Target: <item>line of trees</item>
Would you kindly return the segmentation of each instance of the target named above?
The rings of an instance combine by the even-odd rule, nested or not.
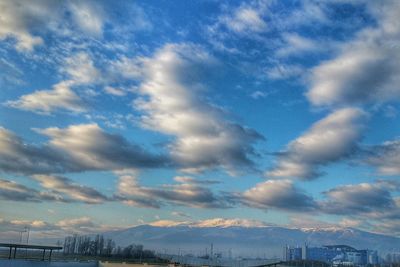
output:
[[[145,250],[142,245],[138,245],[132,244],[126,247],[116,246],[114,241],[110,238],[105,239],[102,235],[96,235],[94,239],[89,236],[72,235],[65,238],[64,243],[63,250],[64,254],[69,255],[73,254],[78,255],[96,256],[107,257],[118,257],[136,259],[146,259],[157,258],[154,252],[149,250]]]

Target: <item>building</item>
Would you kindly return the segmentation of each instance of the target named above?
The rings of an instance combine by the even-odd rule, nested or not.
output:
[[[305,259],[308,260],[313,260],[325,262],[332,262],[334,258],[342,254],[342,251],[328,248],[329,247],[311,247],[305,246]]]
[[[302,248],[303,260],[311,260],[320,261],[328,263],[332,263],[334,265],[345,265],[360,266],[364,266],[368,264],[378,264],[378,255],[377,251],[367,250],[358,250],[352,247],[344,245],[333,245],[318,247],[310,247],[306,245]]]
[[[287,246],[284,248],[284,252],[283,259],[286,261],[302,260],[302,248],[300,247],[293,247]]]
[[[377,251],[368,250],[368,264],[370,264],[375,265],[379,263],[379,260]]]
[[[400,263],[400,253],[393,252],[395,253],[390,253],[386,254],[385,261],[387,263],[391,263],[389,264],[396,263]]]

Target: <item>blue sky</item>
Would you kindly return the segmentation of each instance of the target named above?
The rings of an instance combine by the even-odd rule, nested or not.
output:
[[[395,1],[320,1],[115,1],[15,1],[1,0],[0,6],[5,12],[0,21],[0,166],[1,230],[7,239],[17,238],[19,228],[29,225],[37,236],[59,236],[74,232],[96,232],[148,223],[167,225],[185,221],[215,224],[215,218],[226,218],[217,222],[261,225],[261,223],[297,227],[351,227],[400,236],[400,143],[399,137],[400,25],[397,18],[400,13],[400,4]]]

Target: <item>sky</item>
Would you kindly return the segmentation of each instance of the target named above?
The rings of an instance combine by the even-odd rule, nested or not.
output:
[[[400,61],[400,2],[393,0],[215,1],[211,0],[197,1],[102,1],[0,0],[0,172],[0,228],[3,238],[16,240],[25,226],[29,226],[34,237],[54,237],[74,233],[93,233],[145,224],[169,226],[181,221],[199,225],[276,225],[290,227],[350,227],[400,237],[400,141],[399,137]]]

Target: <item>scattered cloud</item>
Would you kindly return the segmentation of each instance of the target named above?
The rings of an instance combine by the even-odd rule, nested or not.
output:
[[[357,227],[367,229],[375,232],[393,235],[399,235],[400,229],[398,222],[400,219],[400,199],[397,195],[400,191],[400,183],[395,180],[378,180],[372,183],[363,183],[338,186],[323,193],[327,199],[320,201],[321,212],[328,214],[333,214],[343,216],[347,216],[339,222],[340,225],[350,227]]]
[[[252,144],[263,137],[255,131],[232,122],[224,118],[223,111],[202,99],[199,95],[199,91],[204,89],[200,77],[206,78],[207,68],[215,64],[215,60],[200,47],[187,44],[168,44],[155,53],[154,57],[142,59],[143,80],[139,88],[139,93],[143,96],[133,102],[134,107],[145,114],[140,118],[143,127],[177,137],[175,142],[169,145],[172,157],[180,164],[182,169],[189,171],[197,171],[221,166],[233,172],[240,167],[250,167],[254,164],[249,157],[255,154]]]
[[[286,57],[294,55],[303,54],[309,52],[313,52],[318,51],[322,48],[320,48],[320,44],[313,40],[299,35],[296,33],[286,33],[282,36],[284,43],[284,45],[276,51],[277,56],[282,57]]]
[[[81,218],[76,218],[60,220],[60,221],[55,224],[58,226],[64,228],[71,229],[71,228],[75,229],[79,229],[83,231],[83,232],[87,232],[87,230],[94,227],[95,225],[89,217],[79,217]]]
[[[379,174],[384,175],[400,175],[400,139],[396,139],[391,141],[387,141],[380,145],[373,146],[367,149],[367,157],[365,161],[367,163],[378,168]]]
[[[22,139],[7,129],[0,127],[0,168],[2,171],[28,174],[37,173],[57,173],[64,172],[67,168],[67,161],[65,157],[47,146],[37,146],[32,144],[28,144]]]
[[[362,135],[363,123],[365,119],[366,115],[362,110],[355,108],[344,108],[333,112],[326,117],[312,125],[310,129],[293,141],[287,146],[287,150],[281,153],[277,166],[265,174],[270,177],[291,177],[305,179],[312,179],[317,177],[322,174],[318,170],[318,168],[325,165],[342,159],[352,154],[357,147],[357,143],[360,139]]]
[[[72,125],[66,128],[59,128],[55,127],[44,129],[37,129],[36,131],[50,138],[49,142],[49,146],[56,150],[59,150],[68,155],[73,163],[79,168],[83,170],[93,169],[104,170],[111,170],[138,167],[146,168],[147,167],[163,166],[166,161],[162,156],[152,155],[139,146],[130,142],[120,135],[107,133],[96,124],[81,124],[77,125]]]
[[[8,201],[22,201],[33,202],[52,201],[56,201],[65,202],[66,200],[62,198],[62,196],[49,192],[41,192],[35,189],[27,187],[21,184],[16,183],[16,182],[3,179],[0,179],[0,199]]]
[[[48,202],[52,201],[68,203],[75,202],[81,202],[89,204],[97,204],[112,200],[114,199],[109,198],[100,192],[93,188],[75,183],[69,179],[64,177],[45,175],[34,175],[32,178],[40,183],[41,187],[40,190],[20,184],[11,180],[0,179],[0,198],[7,201],[39,202]]]
[[[400,26],[394,22],[400,9],[400,4],[396,1],[386,1],[385,3],[377,2],[372,2],[368,4],[371,12],[377,20],[377,25],[366,28],[360,31],[354,39],[342,45],[341,50],[338,56],[330,60],[323,62],[312,70],[311,87],[307,94],[308,99],[315,105],[322,106],[333,106],[353,104],[378,103],[389,101],[398,100],[400,96],[400,92],[398,88],[400,73],[400,46],[396,45],[399,41]]]
[[[266,98],[268,95],[268,93],[261,91],[257,90],[253,92],[250,95],[250,97],[257,100],[257,99]]]
[[[67,30],[72,31],[77,29],[86,34],[101,37],[106,16],[101,6],[94,1],[76,2],[64,1],[56,2],[45,0],[34,1],[12,0],[1,0],[0,7],[4,13],[0,22],[0,40],[11,38],[15,39],[15,46],[18,51],[32,51],[34,47],[44,44],[44,38],[40,35],[46,30],[54,33],[65,34]]]
[[[64,129],[55,127],[40,130],[36,129],[37,132],[49,137],[49,142],[39,145],[27,144],[19,137],[7,129],[0,128],[0,169],[7,172],[11,172],[29,174],[41,174],[75,172],[80,172],[90,170],[115,170],[133,167],[148,168],[165,166],[168,161],[165,157],[151,154],[138,145],[132,143],[121,136],[116,134],[111,134],[104,131],[96,124],[82,124],[78,125],[72,125]]]
[[[230,219],[226,218],[214,218],[210,219],[194,221],[181,221],[165,220],[161,220],[149,223],[149,225],[161,227],[190,226],[188,227],[203,228],[210,228],[219,227],[223,228],[232,227],[266,227],[272,225],[261,221],[237,218]]]
[[[174,211],[170,213],[172,214],[171,215],[178,217],[189,218],[189,219],[192,218],[191,215],[188,214],[184,212],[178,211]]]
[[[65,62],[65,66],[61,67],[61,72],[67,75],[67,79],[55,84],[51,90],[38,90],[32,93],[20,96],[19,100],[11,100],[4,103],[6,106],[48,115],[57,110],[62,110],[71,111],[75,113],[87,112],[88,106],[82,98],[80,94],[84,93],[90,97],[98,96],[98,92],[88,87],[105,82],[100,72],[94,65],[94,63],[88,53],[83,52],[79,52],[66,58]],[[81,87],[85,85],[86,89],[78,94],[72,89]]]
[[[215,218],[213,219],[209,219],[195,222],[190,225],[193,227],[201,227],[199,228],[206,227],[265,227],[269,225],[264,222],[256,220],[244,219],[235,218],[233,219],[219,218]]]
[[[204,180],[196,179],[192,177],[188,176],[176,176],[175,178],[174,176],[174,181],[181,183],[199,184],[200,185],[202,184],[207,185],[218,184],[222,182],[215,180]]]
[[[298,228],[306,230],[308,229],[321,228],[326,228],[337,227],[337,224],[332,223],[317,219],[315,217],[308,214],[296,214],[296,216],[290,216],[289,218],[289,222],[287,226],[293,228]]]
[[[337,187],[323,193],[327,196],[327,200],[323,205],[323,209],[325,212],[337,214],[355,214],[377,212],[392,209],[396,206],[389,190],[386,185],[378,182],[373,184],[368,183],[364,183],[353,185],[346,185]]]
[[[69,81],[62,81],[54,86],[52,90],[39,90],[29,94],[21,96],[18,100],[9,101],[5,102],[5,105],[10,107],[36,112],[40,114],[44,114],[49,115],[54,110],[58,109],[62,109],[73,112],[78,113],[86,111],[86,105],[83,101],[77,94],[72,91],[71,86],[73,86],[73,82]]]
[[[137,178],[137,172],[129,173],[120,172],[118,188],[118,197],[124,202],[129,205],[158,208],[167,203],[171,203],[175,205],[180,205],[198,208],[226,208],[231,205],[221,196],[216,195],[208,188],[193,179],[186,177],[183,180],[181,176],[179,179],[174,179],[179,183],[175,184],[166,184],[156,187],[148,187],[140,185]]]
[[[85,216],[86,217],[74,218],[68,218],[55,222],[48,222],[40,220],[8,220],[0,217],[0,230],[2,237],[2,241],[19,240],[21,230],[28,226],[34,239],[47,238],[62,238],[67,235],[76,234],[84,234],[84,235],[104,232],[121,229],[117,227],[95,223],[92,218]]]
[[[39,220],[7,220],[3,218],[0,218],[0,228],[3,235],[5,231],[6,232],[15,232],[19,234],[20,231],[24,229],[24,227],[29,227],[31,231],[37,231],[54,230],[58,228],[50,223]]]
[[[297,188],[291,180],[267,180],[269,181],[262,182],[247,190],[242,195],[242,202],[246,205],[252,207],[263,209],[273,208],[285,210],[302,212],[307,211],[311,211],[317,208],[317,204],[311,196],[309,196],[301,190]]]
[[[96,204],[104,202],[108,200],[108,197],[91,187],[85,186],[72,182],[69,178],[51,175],[34,175],[33,178],[38,181],[39,181],[42,187],[52,191],[53,192],[59,194],[65,194],[70,198],[74,200],[84,202],[90,204]]]
[[[105,92],[110,95],[121,97],[126,95],[127,93],[126,91],[121,89],[109,86],[106,86],[104,89]]]
[[[62,68],[62,72],[66,73],[71,80],[77,85],[94,84],[101,82],[102,77],[100,72],[95,66],[93,61],[91,57],[88,53],[84,52],[79,52],[67,58],[65,64]]]
[[[99,2],[93,1],[69,1],[67,6],[72,15],[72,19],[79,28],[85,32],[93,35],[94,36],[101,37],[103,31],[103,27],[106,21],[107,13],[103,10],[102,6],[97,3]]]
[[[11,37],[15,39],[16,43],[15,45],[17,50],[22,51],[32,51],[34,47],[43,43],[43,39],[38,36],[31,35],[29,27],[31,25],[44,24],[48,14],[51,19],[51,11],[53,6],[50,1],[49,4],[44,1],[27,2],[20,0],[21,1],[2,0],[0,3],[0,7],[3,12],[2,18],[0,22],[0,39],[3,40]]]
[[[272,66],[267,68],[266,71],[267,77],[274,80],[281,80],[295,78],[300,77],[306,73],[306,72],[305,68],[299,65],[281,64],[276,64]]]
[[[257,33],[265,31],[267,28],[267,23],[263,20],[262,16],[265,9],[264,5],[254,5],[254,6],[247,4],[243,4],[232,12],[231,14],[227,14],[219,17],[219,23],[223,25],[231,31],[238,34],[242,34]]]

